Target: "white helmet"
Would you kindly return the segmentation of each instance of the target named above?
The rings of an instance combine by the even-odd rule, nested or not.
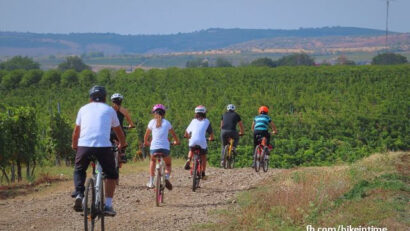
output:
[[[112,101],[116,99],[117,100],[123,101],[121,100],[123,100],[123,96],[122,95],[118,93],[114,93],[111,97],[111,99]]]
[[[204,113],[205,115],[206,111],[206,110],[205,106],[201,105],[197,106],[195,109],[195,113]]]
[[[235,111],[236,107],[234,106],[236,105],[231,104],[227,105],[227,110],[230,111]]]

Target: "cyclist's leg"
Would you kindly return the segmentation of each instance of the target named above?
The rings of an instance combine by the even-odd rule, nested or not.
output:
[[[239,135],[238,131],[232,131],[232,136],[234,140],[234,144],[233,144],[235,148],[237,147],[239,140]]]
[[[267,132],[263,135],[266,137],[266,146],[269,146],[270,142],[270,135],[269,131],[265,131]],[[269,151],[265,154],[269,155]]]
[[[202,147],[200,152],[202,153],[200,154],[201,160],[201,171],[203,172],[203,176],[205,174],[207,162],[207,149],[202,149]]]
[[[83,195],[84,193],[85,188],[84,186],[86,178],[86,171],[90,162],[89,156],[90,152],[88,147],[78,147],[75,159],[74,180],[74,184],[76,193],[79,194]]]
[[[227,146],[228,142],[228,131],[224,130],[221,130],[221,146],[222,144],[221,149],[221,166],[222,168],[222,164],[224,160],[224,149],[226,144]]]

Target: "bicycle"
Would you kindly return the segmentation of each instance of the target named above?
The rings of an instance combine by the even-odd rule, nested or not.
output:
[[[256,172],[259,172],[260,170],[261,165],[262,165],[263,171],[266,172],[267,172],[269,164],[269,160],[268,157],[270,146],[267,146],[267,138],[260,135],[259,134],[257,138],[258,140],[258,144],[255,148],[254,153],[254,168]]]
[[[101,226],[101,230],[104,231],[104,198],[103,175],[102,168],[100,164],[97,160],[93,160],[92,164],[92,177],[87,179],[83,204],[83,208],[84,224],[85,231],[91,230],[92,231],[94,230],[96,221],[100,220]]]
[[[235,158],[237,153],[236,154],[236,150],[234,147],[234,141],[233,137],[228,137],[228,144],[224,146],[224,152],[223,154],[224,158],[223,163],[223,167],[226,169],[233,169],[234,167]],[[239,134],[239,136],[242,136],[244,134]]]
[[[157,161],[156,165],[154,181],[155,183],[156,206],[158,207],[160,204],[164,202],[165,182],[165,163],[163,159],[164,156],[163,153],[154,153],[153,155],[155,156]]]
[[[193,166],[191,169],[191,174],[193,181],[192,187],[192,191],[195,192],[197,188],[201,187],[199,185],[199,184],[202,177],[202,172],[201,167],[202,169],[201,152],[201,147],[198,145],[197,145],[191,149],[193,153]]]
[[[127,163],[127,161],[125,153],[125,149],[119,150],[117,144],[117,142],[113,139],[111,139],[113,154],[114,152],[115,161],[115,165],[116,171],[118,175],[119,176],[119,170],[121,168],[122,164]],[[124,135],[126,131],[126,130],[130,129],[128,128],[130,127],[123,127]],[[118,177],[116,184],[119,185],[119,177]]]

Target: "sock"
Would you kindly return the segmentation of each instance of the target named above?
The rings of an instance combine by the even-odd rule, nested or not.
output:
[[[151,175],[149,181],[151,183],[153,183],[154,179],[153,175],[152,177]]]
[[[165,179],[169,180],[170,174],[168,173],[165,174]]]
[[[112,198],[108,197],[106,197],[105,200],[105,206],[110,207],[112,207]]]

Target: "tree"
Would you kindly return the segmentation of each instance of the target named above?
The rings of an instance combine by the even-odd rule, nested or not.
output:
[[[3,89],[12,89],[16,88],[23,77],[23,76],[25,72],[22,70],[15,70],[11,71],[6,75],[2,78],[1,85]]]
[[[104,84],[102,85],[109,83],[111,78],[111,71],[108,69],[104,69],[100,70],[97,74],[97,82],[100,84]]]
[[[399,54],[391,53],[382,53],[384,54],[380,54],[374,57],[373,58],[371,64],[374,65],[388,65],[403,64],[408,62],[407,58],[404,56]]]
[[[55,155],[57,165],[61,164],[60,160],[65,160],[67,166],[74,160],[74,155],[72,155],[71,140],[71,135],[72,131],[71,122],[66,118],[59,113],[55,113],[50,116],[49,125],[47,133],[48,135],[48,146],[47,150],[50,152],[51,156]]]
[[[264,58],[259,58],[252,61],[250,65],[253,66],[260,66],[275,67],[277,66],[275,62],[271,59],[266,57]]]
[[[23,77],[20,82],[20,86],[27,87],[34,84],[38,83],[42,78],[43,72],[42,70],[28,70],[23,76]]]
[[[84,70],[80,73],[79,77],[79,81],[82,86],[92,86],[90,85],[95,84],[96,80],[95,73],[90,70]]]
[[[71,69],[69,70],[67,70],[62,74],[61,79],[61,86],[66,87],[70,87],[75,86],[78,82],[78,75],[76,71]]]
[[[55,84],[59,84],[59,83],[61,79],[61,75],[59,71],[55,70],[49,70],[46,72],[45,73],[40,81],[40,84],[45,86],[49,87]]]
[[[233,66],[232,63],[225,59],[221,57],[219,57],[216,59],[216,63],[215,66],[218,67],[231,67]]]
[[[189,68],[203,67],[207,67],[209,66],[208,61],[209,60],[205,59],[198,58],[196,59],[187,61],[186,63],[186,67]]]
[[[58,67],[59,70],[63,71],[67,70],[72,69],[78,72],[80,72],[84,70],[90,70],[91,68],[91,67],[85,64],[80,57],[76,56],[69,56],[71,57],[67,57],[65,62],[59,64]]]
[[[39,63],[33,61],[31,58],[19,56],[16,56],[11,59],[7,61],[0,63],[0,69],[8,70],[25,69],[23,70],[39,69],[40,66]]]
[[[356,63],[352,60],[347,59],[347,57],[343,55],[339,56],[336,60],[336,65],[356,65]]]
[[[277,61],[277,65],[280,66],[311,66],[315,65],[314,59],[312,58],[308,55],[304,53],[300,53],[302,54],[294,54],[285,56],[281,58]]]

